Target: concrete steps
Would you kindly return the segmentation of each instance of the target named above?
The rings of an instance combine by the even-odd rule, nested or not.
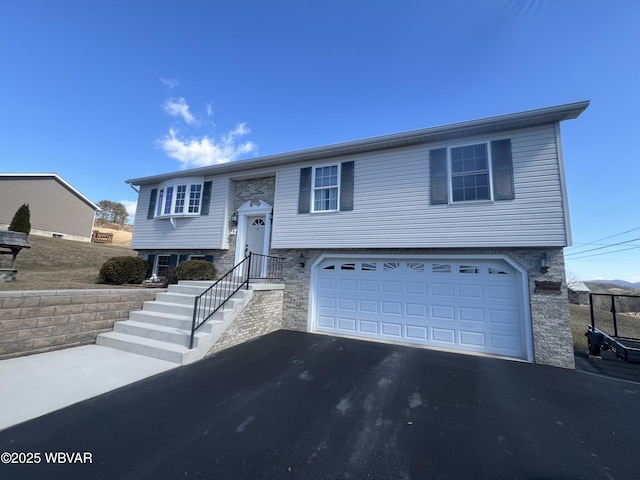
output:
[[[215,313],[194,335],[194,349],[189,349],[195,297],[211,286],[211,282],[195,282],[189,281],[169,286],[167,292],[158,293],[155,301],[144,302],[143,310],[130,312],[129,320],[116,322],[112,332],[97,335],[96,344],[181,364],[188,364],[203,358],[214,344],[252,298],[253,291],[241,289],[226,303],[224,308]]]

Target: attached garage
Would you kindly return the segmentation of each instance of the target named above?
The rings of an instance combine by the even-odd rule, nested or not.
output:
[[[527,273],[508,258],[430,257],[362,257],[358,258],[324,256],[314,264],[312,285],[310,331],[388,341],[395,341],[457,350],[493,354],[533,361],[530,319],[528,304]]]

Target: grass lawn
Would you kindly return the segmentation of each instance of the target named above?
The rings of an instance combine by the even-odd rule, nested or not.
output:
[[[36,236],[30,235],[31,248],[22,250],[17,256],[16,265],[18,272],[16,282],[0,283],[0,292],[10,290],[39,290],[72,289],[117,288],[116,286],[99,283],[98,275],[100,268],[105,261],[115,256],[136,256],[136,252],[129,248],[131,233],[114,231],[100,228],[100,231],[114,232],[114,242],[119,244],[109,245]],[[0,260],[0,265],[7,269],[11,264],[11,255],[1,255]]]
[[[587,339],[585,335],[587,331],[588,327],[591,323],[590,312],[589,306],[585,306],[573,304],[569,304],[571,324],[573,339],[574,349],[587,352],[588,348]]]

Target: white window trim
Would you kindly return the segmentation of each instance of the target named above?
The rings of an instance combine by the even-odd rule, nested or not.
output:
[[[448,199],[448,204],[451,205],[467,204],[488,203],[494,202],[493,183],[493,178],[491,142],[487,141],[476,142],[447,146],[447,177]],[[451,149],[477,145],[480,145],[484,143],[487,152],[488,170],[488,178],[489,198],[487,199],[453,201],[453,187],[452,158]]]
[[[171,219],[179,217],[195,217],[201,215],[204,189],[204,177],[184,177],[170,180],[164,182],[158,186],[156,211],[154,213],[154,219]],[[196,212],[188,212],[192,185],[200,185],[200,198],[198,203]],[[182,212],[175,213],[176,205],[176,200],[179,186],[185,186],[186,188]],[[166,192],[171,187],[173,188],[170,213],[165,213],[167,199]],[[162,202],[159,201],[162,196]]]
[[[158,276],[158,271],[160,267],[160,258],[166,258],[170,260],[171,255],[169,254],[157,254],[154,263],[154,267],[152,271],[152,275]]]
[[[340,200],[341,172],[342,168],[340,162],[316,165],[312,166],[311,186],[310,211],[312,213],[325,213],[338,212],[340,209]],[[335,189],[337,190],[337,200],[335,209],[329,209],[315,210],[315,193],[319,190]],[[333,166],[337,167],[337,182],[336,186],[326,187],[315,187],[316,171],[319,168],[333,167]]]

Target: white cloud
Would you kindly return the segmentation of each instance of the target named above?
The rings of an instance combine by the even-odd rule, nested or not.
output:
[[[206,113],[209,117],[213,116],[213,108],[211,104],[207,103],[206,106]]]
[[[186,123],[191,125],[197,123],[196,118],[191,114],[189,105],[186,102],[184,98],[179,98],[177,101],[172,98],[166,100],[163,106],[164,111],[169,115],[173,117],[181,117]]]
[[[172,79],[161,78],[160,81],[164,84],[170,89],[172,89],[178,86],[179,84],[179,82],[175,79],[172,78]]]
[[[179,161],[183,168],[198,167],[230,162],[237,159],[242,155],[250,153],[256,150],[256,145],[250,141],[241,142],[241,138],[251,132],[244,123],[238,123],[234,129],[221,136],[218,140],[205,135],[200,138],[182,138],[177,130],[172,128],[166,136],[158,142],[160,146],[168,156]]]
[[[124,208],[126,208],[129,215],[129,218],[128,223],[132,225],[133,225],[133,223],[136,218],[136,208],[138,208],[138,202],[136,202],[129,200],[120,200],[120,203],[124,205]]]
[[[120,203],[125,206],[126,210],[129,215],[129,220],[131,224],[133,218],[135,218],[135,216],[137,205],[137,201],[122,200],[118,203]]]

